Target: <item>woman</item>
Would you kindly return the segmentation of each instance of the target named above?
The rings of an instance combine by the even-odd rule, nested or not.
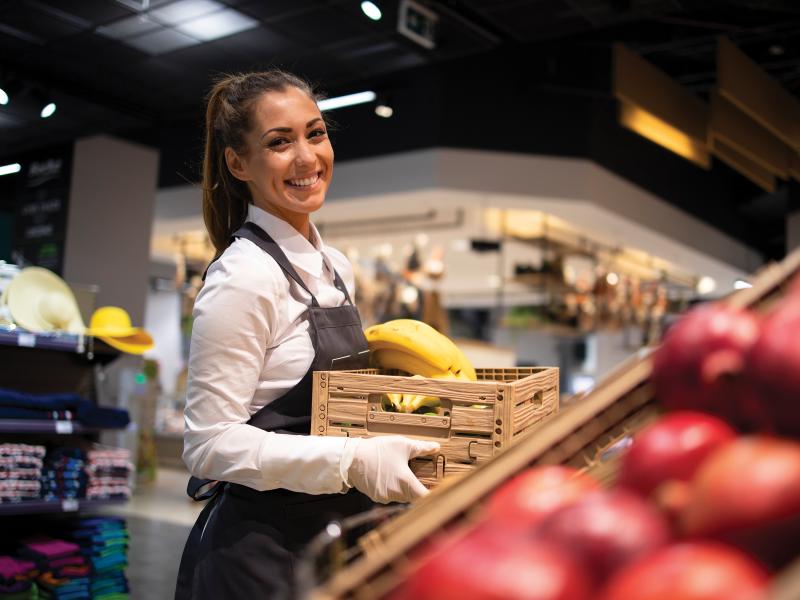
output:
[[[408,467],[409,458],[438,451],[438,444],[393,436],[364,439],[309,436],[312,371],[367,367],[368,350],[353,297],[353,271],[343,254],[325,245],[308,217],[322,206],[332,175],[334,154],[313,92],[303,80],[279,70],[226,77],[214,86],[208,98],[203,179],[203,217],[218,256],[208,269],[204,286],[196,299],[190,354],[183,457],[193,476],[189,493],[198,500],[212,496],[189,536],[180,566],[175,598],[290,598],[294,596],[293,567],[300,551],[333,517],[364,511],[372,502],[407,502],[427,492]],[[198,488],[210,480],[217,483],[204,495]]]

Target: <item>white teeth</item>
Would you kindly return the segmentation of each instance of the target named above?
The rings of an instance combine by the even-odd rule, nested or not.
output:
[[[300,187],[304,186],[308,186],[312,185],[316,183],[318,179],[318,175],[314,175],[314,176],[306,178],[300,179],[292,179],[288,181],[291,185]]]

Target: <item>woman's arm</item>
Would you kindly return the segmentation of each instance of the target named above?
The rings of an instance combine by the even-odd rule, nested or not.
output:
[[[267,348],[272,346],[279,311],[288,300],[286,281],[279,268],[264,256],[253,255],[232,249],[212,266],[194,308],[186,408],[183,458],[191,473],[198,477],[234,482],[259,490],[283,488],[310,493],[329,493],[342,491],[346,479],[342,459],[346,439],[269,433],[245,423],[250,417],[249,407],[260,379]]]

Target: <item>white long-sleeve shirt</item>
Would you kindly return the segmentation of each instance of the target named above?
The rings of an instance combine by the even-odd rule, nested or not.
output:
[[[286,393],[306,374],[315,354],[308,332],[307,310],[311,297],[294,281],[289,282],[277,263],[253,242],[239,237],[209,269],[203,286],[195,301],[188,370],[183,459],[193,476],[237,483],[259,490],[282,488],[313,494],[333,493],[345,490],[346,470],[353,458],[345,450],[346,438],[289,435],[266,432],[245,423],[258,410]],[[277,243],[323,308],[343,305],[345,295],[334,287],[333,268],[338,272],[353,299],[354,281],[352,267],[343,253],[324,245],[312,223],[312,244],[287,223],[250,204],[248,219],[263,228]]]

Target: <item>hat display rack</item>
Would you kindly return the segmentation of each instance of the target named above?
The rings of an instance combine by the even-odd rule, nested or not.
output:
[[[18,270],[7,270],[0,295],[0,329],[14,330],[19,329],[18,335],[55,336],[77,336],[77,349],[83,352],[86,337],[88,341],[88,353],[94,354],[94,338],[98,338],[116,350],[130,354],[141,355],[154,347],[153,337],[142,328],[133,326],[129,314],[123,308],[114,306],[103,306],[93,312],[88,329],[84,323],[76,297],[67,283],[56,274],[45,268],[33,266]],[[24,338],[20,337],[20,345],[24,345]]]

